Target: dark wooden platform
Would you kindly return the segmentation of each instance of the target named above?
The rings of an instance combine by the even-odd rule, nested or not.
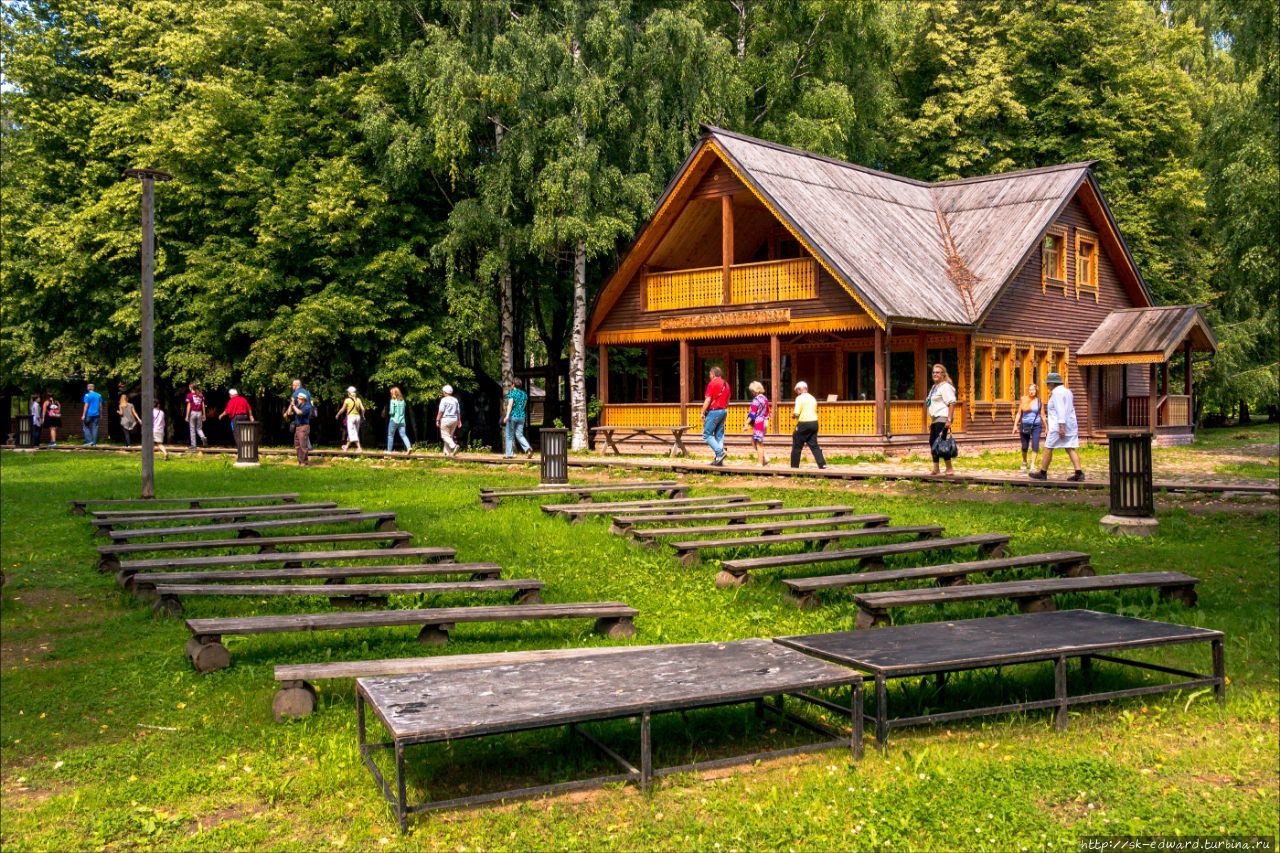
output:
[[[688,487],[675,480],[659,480],[646,482],[632,482],[613,484],[601,484],[546,486],[530,488],[480,488],[479,497],[482,507],[488,509],[496,508],[501,499],[511,497],[538,497],[550,495],[569,495],[576,496],[580,502],[588,502],[600,495],[655,491],[674,498],[687,496]]]
[[[244,536],[251,536],[265,530],[274,530],[295,527],[305,527],[359,523],[372,520],[376,531],[396,530],[394,512],[360,512],[343,515],[309,516],[296,518],[220,523],[197,526],[182,526],[120,530],[114,530],[109,533],[111,539],[121,541],[152,537],[231,532],[235,531]]]
[[[509,593],[514,604],[534,604],[543,602],[539,593],[546,585],[537,579],[512,579],[506,580],[467,581],[426,583],[286,584],[200,583],[157,583],[154,588],[156,600],[152,610],[159,615],[177,617],[183,613],[182,598],[195,597],[286,597],[290,598],[327,597],[331,604],[385,602],[390,595],[434,595],[452,593]]]
[[[124,585],[140,598],[153,598],[156,585],[167,583],[224,583],[321,580],[333,585],[339,585],[350,579],[384,577],[420,577],[465,575],[476,581],[499,579],[502,570],[498,564],[481,562],[467,563],[440,562],[412,564],[341,566],[184,572],[135,573],[127,577]]]
[[[300,498],[300,493],[276,493],[259,495],[237,495],[136,499],[92,499],[68,501],[70,511],[74,514],[83,515],[88,505],[151,507],[161,505],[184,505],[195,508],[211,504],[246,503],[276,501],[287,503],[295,502]]]
[[[1197,578],[1178,572],[1143,572],[1110,575],[1065,577],[931,588],[899,590],[856,594],[852,597],[859,609],[855,622],[855,628],[879,627],[890,623],[888,611],[894,608],[953,602],[1006,599],[1016,602],[1024,612],[1055,610],[1054,595],[1066,593],[1144,588],[1159,589],[1162,597],[1176,598],[1189,607],[1195,604]]]
[[[340,630],[408,626],[420,626],[419,641],[429,646],[444,646],[447,642],[449,633],[457,623],[523,621],[577,618],[595,618],[595,630],[613,639],[623,639],[634,635],[633,621],[638,611],[621,602],[580,602],[574,603],[432,608],[247,617],[235,618],[189,619],[185,624],[193,635],[185,650],[199,672],[209,672],[227,667],[231,660],[220,639],[225,635],[242,635]]]
[[[769,499],[725,506],[709,512],[709,507],[699,511],[662,511],[650,513],[620,513],[613,516],[610,531],[616,534],[625,534],[638,524],[673,523],[703,523],[711,521],[746,524],[755,519],[822,516],[843,517],[855,514],[854,509],[844,505],[800,507],[783,507],[781,500]]]
[[[820,591],[903,581],[934,580],[940,585],[964,584],[970,574],[1046,566],[1056,574],[1063,576],[1091,576],[1096,574],[1089,563],[1090,556],[1084,552],[1060,551],[994,559],[940,564],[927,566],[846,574],[782,579],[783,585],[787,587],[789,602],[803,609],[817,608],[820,604],[816,594]]]
[[[489,665],[444,672],[358,679],[357,684],[358,735],[361,754],[404,829],[409,813],[547,794],[620,781],[635,781],[646,789],[658,776],[843,746],[861,754],[861,682],[857,673],[760,639],[737,642],[663,646],[607,655]],[[516,789],[412,805],[406,802],[403,753],[408,746],[566,725],[621,766],[619,774],[553,785]],[[760,715],[768,711],[820,735],[819,743],[678,767],[654,768],[652,755],[651,718],[656,714],[752,702]],[[788,693],[807,698],[809,691],[850,687],[851,701],[845,707],[852,720],[852,735],[840,735],[785,708],[782,697]],[[584,723],[639,716],[639,754],[635,765],[580,729]],[[370,710],[390,735],[390,743],[369,743],[365,709]],[[394,752],[394,784],[389,784],[373,755],[382,748]]]
[[[948,551],[975,546],[982,557],[1000,557],[1012,537],[1001,534],[977,534],[968,536],[942,538],[828,551],[820,551],[721,561],[719,574],[716,579],[717,586],[733,586],[742,584],[752,571],[836,562],[857,561],[862,569],[883,569],[886,557],[934,551]]]
[[[723,534],[763,534],[796,530],[861,526],[872,527],[888,524],[890,517],[882,513],[824,518],[803,518],[753,523],[734,523],[696,527],[632,528],[627,532],[635,539],[642,540],[694,536],[713,536]]]
[[[893,526],[878,526],[832,530],[809,531],[786,534],[776,534],[747,537],[729,537],[672,541],[665,543],[675,550],[677,559],[687,566],[698,562],[701,551],[718,549],[816,543],[826,550],[844,540],[873,537],[913,536],[917,539],[935,539],[944,531],[940,525]]]
[[[290,518],[302,516],[327,517],[357,514],[361,512],[360,508],[339,507],[332,503],[320,505],[281,506],[264,512],[241,512],[235,509],[229,511],[217,510],[208,511],[200,510],[195,512],[209,512],[214,514],[197,516],[166,513],[152,516],[128,516],[104,519],[94,518],[90,522],[98,536],[106,536],[108,532],[120,528],[131,528],[140,533],[151,527],[176,527],[181,523],[187,523],[186,530],[198,531],[212,524],[265,520],[269,518]]]
[[[877,742],[883,747],[892,728],[945,722],[979,716],[1053,708],[1058,730],[1066,730],[1069,708],[1073,705],[1211,686],[1220,703],[1224,701],[1225,679],[1223,632],[1083,610],[1070,610],[892,627],[876,631],[856,631],[778,638],[777,643],[875,676],[875,725]],[[886,684],[888,679],[934,675],[942,685],[948,673],[1049,661],[1055,665],[1055,696],[1047,699],[890,719]],[[1069,695],[1065,668],[1069,658],[1078,658],[1086,676],[1095,661],[1105,661],[1181,677],[1183,681],[1118,690]],[[1112,653],[1144,648],[1199,642],[1211,643],[1212,676],[1114,657]]]
[[[612,501],[602,504],[587,503],[559,504],[543,504],[540,508],[544,513],[567,516],[573,522],[584,516],[607,514],[625,511],[634,511],[638,512],[668,508],[690,508],[708,505],[719,506],[742,503],[751,500],[748,494],[725,494],[725,495],[684,498],[665,498],[637,501]]]
[[[406,531],[305,534],[289,536],[233,538],[167,541],[140,543],[121,543],[97,546],[99,556],[98,569],[104,572],[113,572],[119,569],[120,555],[133,553],[190,552],[218,549],[234,550],[251,549],[261,553],[277,551],[281,546],[304,545],[323,543],[345,544],[366,542],[371,543],[384,543],[393,548],[407,545],[413,538],[413,534]]]

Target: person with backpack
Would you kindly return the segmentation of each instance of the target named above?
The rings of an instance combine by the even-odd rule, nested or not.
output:
[[[411,454],[412,446],[406,432],[406,402],[399,387],[394,385],[390,390],[390,398],[388,409],[387,454],[392,454],[395,435],[397,431],[404,445],[406,455]]]
[[[753,380],[748,389],[753,396],[747,416],[747,427],[752,433],[752,443],[757,455],[758,463],[762,466],[768,466],[768,459],[765,455],[764,448],[764,443],[771,414],[771,406],[761,382]]]
[[[928,394],[925,403],[930,424],[929,440],[931,456],[933,464],[932,475],[939,475],[939,460],[945,461],[946,476],[955,476],[952,460],[954,453],[954,441],[950,437],[950,430],[953,419],[953,411],[958,402],[956,391],[945,365],[935,364],[932,369],[933,385]]]
[[[1029,471],[1028,450],[1030,446],[1033,458],[1038,458],[1040,451],[1040,442],[1043,429],[1042,403],[1038,397],[1038,386],[1033,383],[1026,387],[1026,392],[1021,398],[1018,406],[1013,413],[1013,433],[1020,436],[1022,459],[1021,471]]]
[[[208,447],[207,437],[203,431],[203,425],[205,417],[206,399],[201,390],[199,383],[193,381],[189,386],[189,390],[185,398],[185,409],[184,418],[188,424],[189,432],[190,449],[195,450],[197,446],[197,437],[203,446]]]
[[[341,450],[346,451],[353,442],[356,447],[357,451],[362,451],[359,435],[359,431],[366,411],[363,403],[357,395],[356,387],[352,386],[346,389],[346,396],[335,419],[341,421],[345,421],[345,440]]]
[[[49,447],[57,447],[57,431],[62,425],[61,406],[55,395],[50,394],[45,396],[42,421],[44,425],[50,432]]]
[[[443,454],[447,457],[455,456],[459,448],[454,436],[462,425],[460,413],[460,404],[457,398],[453,396],[453,387],[447,384],[442,387],[443,395],[438,405],[436,423],[441,435],[443,446]]]

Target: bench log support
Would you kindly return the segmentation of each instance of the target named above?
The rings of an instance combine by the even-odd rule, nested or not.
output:
[[[188,640],[186,647],[186,652],[196,670],[201,673],[208,673],[223,669],[230,665],[230,658],[229,653],[221,641],[221,637],[217,635],[197,635]]]
[[[286,718],[300,718],[308,715],[315,710],[317,703],[317,693],[313,686],[305,681],[288,681],[281,683],[280,688],[273,698],[272,707],[273,718],[277,722],[281,722]]]
[[[635,634],[633,619],[626,617],[600,617],[595,621],[594,631],[611,639],[618,640],[632,638]]]

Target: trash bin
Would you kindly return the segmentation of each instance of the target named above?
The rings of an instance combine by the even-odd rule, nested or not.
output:
[[[261,432],[261,423],[256,421],[245,419],[239,419],[234,424],[237,441],[237,455],[235,467],[259,466],[259,447]]]
[[[31,419],[27,416],[19,416],[17,419],[17,430],[15,438],[15,446],[19,448],[32,448],[36,446],[35,436]]]
[[[1154,511],[1152,448],[1153,433],[1143,430],[1131,430],[1122,432],[1108,432],[1109,447],[1110,499],[1109,514],[1101,519],[1101,526],[1108,532],[1124,535],[1149,536],[1154,534],[1158,526]]]
[[[546,485],[560,485],[569,483],[567,462],[568,440],[568,430],[563,428],[544,428],[539,433],[541,456],[541,484]]]

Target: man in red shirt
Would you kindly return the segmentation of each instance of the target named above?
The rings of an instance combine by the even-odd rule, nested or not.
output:
[[[222,413],[219,415],[219,419],[228,418],[232,433],[233,441],[238,451],[239,448],[239,436],[236,426],[237,422],[243,420],[251,420],[253,416],[251,407],[247,399],[239,395],[237,389],[230,389],[228,402]]]
[[[710,380],[706,388],[705,397],[702,407],[703,427],[703,438],[714,453],[713,466],[722,466],[725,454],[724,442],[725,424],[730,396],[730,390],[727,383],[722,377],[722,370],[718,367],[711,367],[710,372]]]

